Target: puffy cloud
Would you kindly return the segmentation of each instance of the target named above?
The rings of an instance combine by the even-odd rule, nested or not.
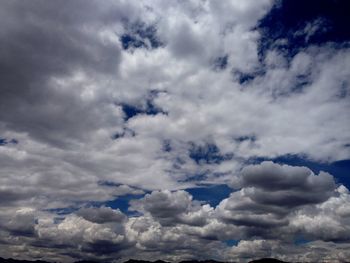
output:
[[[65,6],[39,1],[24,3],[16,1],[10,3],[4,3],[1,13],[2,21],[6,26],[0,37],[4,45],[1,54],[1,69],[3,73],[1,79],[3,86],[1,100],[1,116],[2,124],[12,130],[29,134],[31,138],[49,143],[59,147],[64,147],[89,136],[90,132],[106,125],[118,125],[118,119],[113,118],[115,111],[94,95],[96,82],[102,75],[116,74],[120,60],[121,54],[117,39],[109,38],[96,33],[96,29],[105,30],[98,17],[106,17],[111,10],[109,5],[99,5],[98,9],[94,8],[96,2],[85,3],[81,2]],[[23,17],[20,24],[16,17]],[[6,113],[8,108],[13,108],[11,112]],[[105,22],[109,24],[113,22],[109,19]],[[81,136],[84,129],[86,136]],[[101,119],[101,113],[106,115]],[[97,109],[90,106],[97,105]],[[114,10],[119,9],[115,5]]]
[[[183,225],[163,226],[152,217],[144,216],[135,218],[131,218],[127,225],[127,232],[130,239],[136,241],[137,255],[142,259],[162,258],[167,260],[178,261],[184,259],[200,259],[213,258],[218,259],[222,258],[222,254],[226,249],[224,244],[214,239],[206,239],[201,237],[196,233],[189,230],[193,228],[197,229],[201,229],[190,225],[190,229]]]
[[[274,257],[288,261],[318,261],[323,258],[341,262],[347,256],[346,251],[349,232],[349,191],[342,185],[336,188],[333,180],[323,180],[315,178],[322,175],[315,175],[305,167],[295,167],[264,162],[259,165],[247,166],[241,173],[241,189],[234,192],[214,209],[207,204],[197,201],[187,192],[182,190],[172,191],[154,191],[139,199],[131,200],[130,210],[138,212],[128,216],[108,207],[86,207],[68,215],[58,215],[51,212],[41,212],[26,208],[21,209],[2,215],[2,236],[13,252],[18,251],[16,246],[24,242],[31,248],[44,247],[46,252],[39,252],[49,258],[47,250],[54,249],[56,254],[61,250],[74,257],[81,258],[85,254],[94,259],[119,258],[129,258],[136,253],[140,259],[160,258],[170,260],[180,260],[186,258],[214,258],[218,260],[235,260],[252,259],[260,257]],[[297,205],[266,201],[273,199],[275,194],[286,189],[295,189],[294,195],[302,194],[301,189],[315,192],[316,196],[320,189],[329,189],[322,191],[326,197],[309,202],[307,198]],[[265,199],[256,199],[254,188],[264,190]],[[276,184],[268,187],[260,178],[264,175]],[[225,243],[231,240],[240,240],[237,245],[230,247]],[[12,239],[10,235],[17,235],[17,239]],[[308,188],[310,183],[315,184],[313,188]],[[7,218],[16,214],[11,220]],[[23,254],[29,253],[26,249]],[[299,244],[299,239],[304,240]],[[57,257],[62,260],[63,256]]]
[[[41,246],[45,246],[44,243],[50,247],[60,248],[69,251],[73,254],[76,253],[81,254],[93,252],[96,256],[106,254],[117,254],[123,249],[125,249],[131,245],[125,234],[125,229],[124,224],[121,219],[124,216],[118,210],[114,211],[111,209],[102,208],[100,209],[95,209],[95,214],[100,211],[99,218],[90,216],[89,220],[84,219],[82,216],[78,216],[71,214],[67,216],[61,221],[55,223],[55,218],[49,217],[39,219],[36,228],[38,237],[34,244]],[[111,214],[118,219],[118,220],[111,219]]]
[[[348,116],[349,110],[349,50],[347,46],[334,44],[306,45],[322,32],[321,27],[328,21],[314,19],[287,33],[289,40],[299,37],[305,41],[303,48],[286,52],[282,49],[293,44],[278,36],[266,42],[266,33],[275,26],[263,24],[277,8],[273,1],[173,1],[80,1],[62,4],[38,0],[27,2],[17,1],[1,2],[0,15],[2,48],[0,52],[1,87],[0,106],[0,207],[0,247],[9,257],[46,258],[56,261],[86,257],[105,260],[104,254],[119,258],[137,254],[150,259],[166,257],[170,260],[211,257],[230,260],[245,254],[250,248],[262,256],[278,249],[295,251],[296,259],[302,258],[302,252],[313,251],[303,258],[318,259],[317,254],[323,247],[336,261],[346,258],[346,244],[315,241],[300,248],[290,243],[297,234],[312,240],[347,242],[349,194],[345,188],[336,186],[332,176],[321,171],[317,176],[306,167],[293,167],[266,162],[245,168],[247,161],[257,158],[270,159],[284,155],[293,154],[314,160],[332,162],[350,157]],[[228,184],[233,181],[236,190],[215,208],[197,201],[183,189],[205,184]],[[143,198],[131,201],[131,215],[127,216],[102,204],[125,195],[145,194]],[[237,257],[231,255],[224,241],[245,239],[234,248]],[[275,239],[289,243],[280,245]]]
[[[166,190],[162,191],[155,191],[141,199],[131,203],[131,208],[145,213],[149,213],[153,218],[161,223],[161,225],[184,224],[198,226],[202,226],[206,224],[208,218],[212,212],[213,209],[208,205],[201,205],[192,200],[192,196],[185,191],[179,190],[181,191],[172,192]]]
[[[289,262],[316,262],[320,261],[331,262],[344,262],[349,255],[347,251],[349,244],[337,244],[330,242],[317,241],[308,243],[307,244],[297,245],[282,242],[274,240],[265,240],[257,239],[250,241],[240,241],[237,246],[232,247],[228,253],[231,257],[231,258],[243,263],[246,258],[258,259],[262,257],[271,257]]]
[[[224,221],[245,227],[246,235],[251,236],[276,237],[289,230],[290,224],[293,224],[293,213],[298,213],[306,207],[315,207],[326,202],[332,197],[337,196],[334,178],[329,174],[322,172],[318,175],[314,175],[311,170],[305,167],[296,167],[285,165],[281,165],[271,162],[262,162],[261,164],[248,166],[243,169],[239,182],[242,189],[232,193],[229,198],[222,201],[216,209],[219,215]],[[270,230],[275,228],[275,232]]]
[[[319,175],[314,175],[312,171],[305,167],[296,167],[276,164],[272,162],[263,162],[258,165],[245,167],[242,171],[242,187],[246,188],[246,194],[255,202],[260,204],[284,206],[290,208],[311,203],[319,203],[328,199],[335,189],[334,177],[327,173],[321,171]]]
[[[350,214],[350,197],[349,190],[345,187],[341,185],[336,190],[335,195],[324,202],[313,207],[306,207],[298,211],[292,217],[292,227],[304,233],[306,237],[313,239],[319,239],[327,241],[348,241],[350,230],[349,226]]]
[[[114,210],[108,207],[95,208],[91,207],[89,208],[83,208],[79,210],[76,214],[91,222],[100,224],[104,223],[115,222],[115,223],[124,221],[125,219],[125,215],[119,210]]]
[[[33,236],[35,233],[35,210],[31,208],[27,208],[26,207],[15,210],[12,214],[11,211],[6,213],[1,213],[3,218],[0,222],[0,227],[7,231],[8,231],[12,234],[10,235],[19,236]]]
[[[233,257],[238,259],[245,258],[251,258],[253,254],[254,255],[253,257],[257,259],[262,258],[266,258],[271,256],[273,250],[274,250],[277,244],[278,247],[278,242],[273,241],[261,240],[253,240],[251,241],[240,241],[237,245],[232,248],[230,252],[231,252]]]

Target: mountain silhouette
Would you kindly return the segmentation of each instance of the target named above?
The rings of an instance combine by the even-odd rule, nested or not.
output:
[[[39,260],[34,261],[26,260],[20,260],[9,258],[10,259],[5,259],[0,257],[0,263],[53,263],[51,262]],[[263,259],[253,260],[248,263],[287,263],[287,262],[272,258],[261,258]],[[169,262],[161,260],[152,261],[138,260],[134,259],[130,259],[124,262],[125,263],[169,263]],[[212,260],[200,260],[202,261],[196,260],[184,260],[186,261],[181,261],[178,263],[226,263],[224,262]],[[77,261],[74,263],[101,263],[98,261],[82,260],[81,261]],[[234,262],[229,262],[232,263]]]
[[[253,260],[248,263],[287,263],[287,262],[272,258],[261,258],[263,259]]]

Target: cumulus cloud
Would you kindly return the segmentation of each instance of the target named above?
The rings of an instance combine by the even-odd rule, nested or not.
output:
[[[264,237],[276,237],[284,232],[286,227],[288,231],[294,213],[299,213],[303,209],[312,208],[327,201],[332,197],[338,196],[333,176],[329,174],[322,172],[318,175],[314,175],[311,170],[305,167],[296,167],[285,165],[281,165],[271,162],[262,162],[261,164],[248,166],[243,169],[239,183],[242,188],[237,191],[232,193],[229,198],[222,201],[216,209],[219,215],[224,221],[238,225],[244,226],[247,235],[254,235]],[[275,232],[270,230],[275,228]],[[278,228],[282,232],[277,231]]]
[[[44,220],[39,220],[38,224],[36,228],[38,235],[38,242],[46,242],[51,247],[55,247],[59,249],[67,249],[67,251],[72,251],[72,253],[84,253],[93,252],[98,255],[103,254],[118,253],[123,248],[127,248],[129,245],[127,238],[125,236],[124,228],[119,222],[107,223],[103,223],[100,221],[97,223],[86,220],[84,218],[73,215],[69,215],[60,223],[56,224],[48,219]]]
[[[138,213],[126,216],[120,210],[107,207],[84,207],[74,213],[60,215],[50,212],[40,212],[30,208],[24,208],[2,214],[1,229],[4,238],[6,232],[17,236],[17,239],[5,238],[7,244],[14,247],[24,242],[30,247],[45,247],[45,249],[54,249],[77,258],[87,255],[95,259],[123,257],[128,258],[137,253],[137,258],[144,259],[161,258],[169,260],[180,260],[186,258],[214,258],[218,260],[237,260],[262,257],[275,257],[290,261],[317,261],[324,258],[340,262],[347,256],[346,251],[350,230],[348,227],[350,194],[348,189],[342,185],[336,187],[331,175],[316,175],[304,167],[282,165],[270,162],[264,162],[258,165],[251,165],[242,170],[240,190],[234,190],[229,197],[221,201],[215,208],[208,204],[194,200],[192,195],[183,190],[169,191],[153,191],[142,198],[131,200],[130,210]],[[270,202],[276,198],[276,193],[284,195],[284,191],[289,191],[290,199],[299,198],[299,202]],[[324,197],[311,200],[302,196],[303,192],[313,192]],[[264,190],[264,198],[256,198],[256,189]],[[275,183],[271,187],[260,178],[264,176]],[[230,240],[240,240],[236,245],[226,246]],[[305,241],[298,244],[300,238]],[[315,185],[310,188],[310,183]],[[14,218],[8,219],[15,214]],[[16,249],[11,250],[14,254]]]
[[[181,191],[171,192],[167,190],[162,191],[157,191],[147,195],[143,198],[139,200],[132,202],[131,206],[132,208],[145,213],[149,213],[155,220],[159,221],[161,225],[165,225],[179,224],[179,223],[198,226],[202,226],[205,225],[208,218],[212,212],[212,208],[208,205],[201,205],[192,200],[192,196],[185,191],[179,190]]]
[[[2,213],[3,218],[1,221],[1,227],[15,236],[19,235],[20,236],[31,236],[35,234],[35,213],[34,215],[35,210],[30,208],[22,208],[18,209],[12,213]]]
[[[326,256],[316,251],[328,251],[331,258],[340,261],[347,256],[345,251],[348,243],[349,193],[345,186],[337,184],[337,179],[325,172],[316,173],[305,167],[297,167],[268,162],[247,166],[251,162],[293,155],[317,162],[332,162],[350,158],[350,127],[347,121],[349,113],[349,75],[350,59],[347,34],[338,39],[332,35],[343,20],[331,15],[326,19],[314,17],[282,32],[274,27],[275,15],[284,12],[284,4],[269,0],[255,1],[135,1],[77,1],[65,4],[38,0],[0,2],[1,41],[0,60],[0,208],[0,248],[8,257],[40,258],[69,261],[86,257],[93,259],[127,258],[138,253],[140,258],[177,260],[187,258],[215,258],[219,260],[240,259],[255,250],[258,256],[287,254],[289,259],[318,259]],[[212,184],[227,184],[233,187],[232,193],[215,207],[195,199],[186,189]],[[301,247],[292,242],[299,235],[311,241]],[[242,240],[231,249],[227,243]],[[295,45],[295,39],[302,41],[300,48]],[[288,27],[282,15],[281,26]],[[303,257],[305,250],[311,253]]]
[[[313,207],[305,207],[293,215],[293,221],[292,226],[297,230],[299,230],[312,239],[318,239],[328,241],[348,241],[349,231],[348,225],[349,217],[349,190],[343,186],[339,186],[334,193],[337,194],[326,201]]]
[[[3,86],[1,100],[1,116],[2,124],[15,131],[28,133],[31,138],[49,143],[59,147],[81,139],[83,129],[85,136],[93,129],[105,126],[106,121],[118,124],[118,119],[112,120],[113,108],[101,105],[98,98],[89,96],[95,89],[95,83],[90,81],[99,78],[99,74],[108,75],[117,72],[121,54],[119,46],[113,39],[94,33],[96,29],[102,27],[98,18],[109,14],[110,10],[107,6],[99,6],[99,10],[95,12],[94,3],[77,3],[65,6],[39,1],[28,3],[22,3],[15,1],[11,3],[3,3],[2,18],[5,28],[1,35],[1,39],[4,45],[1,54],[1,66]],[[108,115],[104,118],[98,116],[103,112]],[[99,103],[98,109],[90,107]],[[7,108],[13,108],[11,112],[6,113]],[[91,80],[89,76],[92,71],[94,76]],[[20,23],[16,17],[23,17]]]
[[[279,165],[272,162],[263,162],[259,165],[245,167],[242,171],[242,187],[247,188],[246,192],[253,201],[263,204],[285,206],[290,208],[311,203],[319,203],[328,199],[334,191],[335,186],[334,178],[328,173],[322,172],[318,175],[314,175],[312,171],[305,167],[296,167],[285,165]]]
[[[91,222],[96,223],[102,224],[103,223],[113,222],[117,223],[118,222],[122,222],[125,218],[125,217],[120,210],[114,210],[108,207],[95,208],[89,207],[91,208],[83,208],[79,210],[76,214]]]

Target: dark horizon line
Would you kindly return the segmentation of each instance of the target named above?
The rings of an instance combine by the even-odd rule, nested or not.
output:
[[[36,260],[24,260],[9,258],[5,259],[5,258],[0,257],[0,263],[61,263],[60,261],[56,261]],[[234,263],[237,261],[219,261],[211,259],[206,259],[208,260],[185,260],[177,261],[177,263]],[[279,260],[274,258],[259,258],[261,259],[257,259],[249,261],[248,263],[293,263]],[[133,259],[129,259],[125,261],[122,262],[125,263],[171,263],[171,261],[161,260],[160,259],[152,261],[144,260]],[[74,261],[74,263],[108,263],[112,261],[105,260],[107,261],[89,260],[77,260],[79,261]]]

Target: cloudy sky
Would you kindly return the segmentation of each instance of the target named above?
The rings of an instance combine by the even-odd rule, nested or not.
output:
[[[346,0],[222,0],[179,0],[175,1],[153,0],[134,1],[122,0],[88,1],[0,0],[0,256],[34,260],[38,259],[67,262],[83,259],[122,261],[131,258],[177,261],[187,259],[210,259],[244,262],[253,258],[272,257],[292,261],[319,261],[340,262],[350,259],[350,42],[350,3]]]

